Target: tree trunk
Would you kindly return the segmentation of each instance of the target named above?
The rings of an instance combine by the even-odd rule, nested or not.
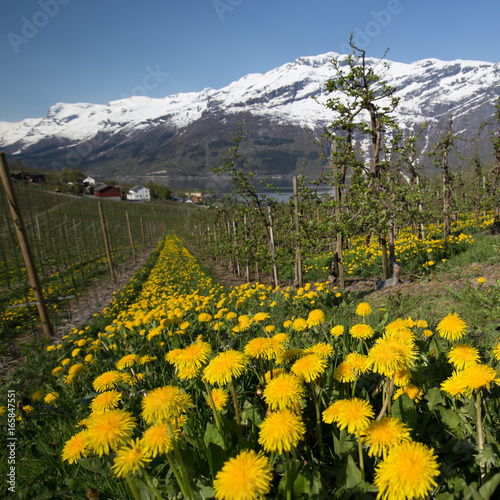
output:
[[[389,277],[389,270],[387,252],[387,242],[385,234],[380,234],[379,237],[379,244],[381,249],[382,255],[383,272],[384,280],[387,280]]]
[[[389,224],[389,253],[390,269],[390,273],[392,278],[399,278],[401,270],[400,262],[397,262],[395,252],[395,231],[394,220],[390,217]]]

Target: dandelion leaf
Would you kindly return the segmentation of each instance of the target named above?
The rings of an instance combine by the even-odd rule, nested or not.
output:
[[[487,500],[494,498],[498,498],[499,493],[498,488],[500,485],[500,473],[496,473],[495,475],[480,487],[479,492],[482,499]],[[492,495],[495,494],[495,496]]]
[[[403,394],[394,401],[392,405],[391,412],[392,416],[399,419],[411,428],[415,428],[417,417],[415,406],[414,402],[411,399],[407,394]]]
[[[425,396],[426,401],[427,399],[429,411],[433,411],[434,408],[439,404],[443,404],[444,400],[439,387],[434,387],[429,390]]]

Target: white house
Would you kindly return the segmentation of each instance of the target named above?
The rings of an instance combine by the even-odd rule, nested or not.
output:
[[[149,201],[151,200],[150,191],[149,189],[143,186],[138,185],[133,187],[132,187],[127,195],[127,200],[138,201]]]
[[[97,182],[95,178],[88,176],[83,181],[83,183],[90,186],[90,185],[95,186]]]

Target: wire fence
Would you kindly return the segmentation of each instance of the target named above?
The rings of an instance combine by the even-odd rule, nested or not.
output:
[[[140,255],[146,253],[158,243],[169,225],[183,215],[185,209],[170,203],[141,203],[104,200],[102,206],[105,224],[100,220],[99,205],[94,197],[71,196],[54,192],[45,188],[43,182],[35,183],[20,180],[13,184],[40,280],[44,297],[53,325],[63,321],[70,321],[73,307],[87,307],[81,301],[89,301],[89,294],[98,287],[112,286],[113,274],[118,274]],[[36,333],[39,328],[37,305],[29,280],[12,218],[9,210],[7,192],[0,186],[0,354],[14,353],[13,339],[23,333]],[[107,257],[104,232],[108,233],[110,261]]]

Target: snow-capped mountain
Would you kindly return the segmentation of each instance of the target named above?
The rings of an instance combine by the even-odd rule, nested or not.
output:
[[[295,172],[304,161],[317,165],[319,151],[310,136],[321,132],[333,119],[333,112],[322,105],[328,96],[325,92],[325,83],[334,76],[332,58],[341,56],[333,52],[321,55],[301,58],[263,74],[249,74],[219,90],[208,88],[200,92],[182,93],[159,99],[136,97],[112,101],[106,105],[83,103],[70,104],[57,103],[40,119],[27,119],[17,123],[0,122],[0,146],[12,159],[19,158],[28,166],[60,168],[65,165],[97,174],[161,172],[165,174],[201,174],[220,164],[220,154],[235,144],[232,140],[240,122],[247,135],[240,156],[255,170],[276,174]],[[454,131],[472,138],[483,121],[493,119],[493,101],[500,93],[500,63],[458,60],[446,62],[435,59],[426,59],[409,64],[386,61],[387,67],[377,71],[388,84],[395,87],[401,100],[393,116],[404,129],[415,130],[424,122],[429,123],[423,145],[429,149],[443,130],[448,119],[452,116]],[[485,136],[483,157],[489,153]],[[369,64],[380,64],[379,59],[368,59]]]

